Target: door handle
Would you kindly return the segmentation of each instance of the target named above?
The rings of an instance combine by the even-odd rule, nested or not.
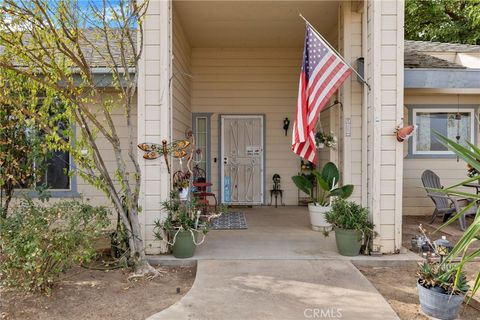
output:
[[[228,157],[224,157],[224,164],[228,164]]]

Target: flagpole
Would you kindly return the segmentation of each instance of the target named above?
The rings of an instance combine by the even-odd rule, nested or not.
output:
[[[332,46],[308,20],[300,13],[299,12],[299,16],[304,20],[306,24],[310,26],[314,32],[318,35],[343,62],[352,69],[352,70],[361,80],[367,87],[369,91],[371,91],[371,87],[370,86],[364,78],[346,61],[345,60],[341,54]]]

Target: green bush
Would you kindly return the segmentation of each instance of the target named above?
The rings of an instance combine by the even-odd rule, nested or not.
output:
[[[331,224],[336,228],[346,229],[351,230],[357,230],[363,232],[373,231],[374,225],[369,221],[368,216],[368,210],[360,205],[352,201],[347,201],[343,199],[336,199],[332,204],[332,209],[326,213],[326,218],[327,222]]]
[[[95,207],[79,201],[63,201],[50,205],[42,205],[31,200],[22,200],[8,217],[0,220],[0,280],[4,285],[16,287],[28,291],[40,291],[49,290],[60,274],[73,265],[89,261],[94,257],[93,240],[109,225],[108,210],[104,207]]]
[[[352,201],[347,201],[338,197],[332,204],[332,209],[325,214],[326,221],[332,225],[334,229],[337,228],[351,230],[356,230],[362,233],[362,244],[361,253],[369,255],[373,245],[372,241],[376,234],[373,223],[368,220],[368,209]]]

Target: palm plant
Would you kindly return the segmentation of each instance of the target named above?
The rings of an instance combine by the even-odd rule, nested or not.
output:
[[[466,229],[461,237],[443,263],[446,264],[451,263],[455,260],[460,257],[460,262],[456,265],[455,287],[462,281],[462,271],[465,264],[474,260],[475,258],[480,257],[480,249],[471,249],[473,243],[480,240],[480,211],[478,208],[473,223]],[[474,169],[480,172],[480,148],[468,142],[468,148],[444,136],[437,132],[435,132],[438,140],[450,150],[454,152],[458,157],[463,159],[467,163],[469,167]],[[435,190],[452,195],[456,195],[472,199],[471,203],[443,224],[439,229],[444,227],[457,220],[461,217],[480,201],[480,195],[466,192],[459,189],[462,185],[479,180],[478,174],[468,179],[447,188]],[[472,297],[480,287],[480,270],[476,275],[472,291]]]
[[[340,174],[338,169],[334,163],[329,162],[323,167],[322,171],[314,170],[311,173],[315,176],[316,186],[316,190],[314,187],[314,182],[312,183],[311,179],[304,175],[293,176],[292,179],[295,184],[300,190],[309,195],[313,202],[321,206],[326,206],[330,205],[331,197],[338,197],[344,199],[349,197],[353,191],[353,185],[350,184],[339,187],[337,185],[340,179]]]

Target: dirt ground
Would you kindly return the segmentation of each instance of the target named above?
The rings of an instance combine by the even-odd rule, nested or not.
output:
[[[433,241],[442,237],[442,236],[446,236],[447,240],[454,244],[459,240],[463,233],[464,232],[460,230],[458,222],[454,222],[440,231],[432,233],[443,224],[442,218],[438,217],[432,224],[427,223],[430,221],[430,216],[403,216],[402,227],[402,244],[406,249],[411,249],[411,239],[416,235],[420,234],[418,227],[420,223],[427,231],[429,237]],[[469,216],[467,218],[467,225],[473,222],[473,217]],[[480,244],[472,244],[472,249],[476,248],[480,248]]]
[[[120,269],[106,272],[86,269],[80,267],[69,270],[52,292],[51,297],[44,294],[31,294],[26,296],[12,291],[0,288],[0,319],[8,320],[12,319],[39,320],[84,320],[88,319],[97,320],[120,319],[124,320],[143,319],[172,305],[188,292],[192,285],[195,277],[196,267],[157,267],[167,273],[153,280],[146,280],[128,281],[129,270]],[[176,293],[178,287],[181,293]]]
[[[416,286],[416,264],[412,262],[412,265],[399,267],[370,267],[356,266],[368,279],[385,298],[402,320],[426,320],[431,319],[421,312],[418,297]],[[459,319],[472,320],[480,320],[480,311],[479,309],[480,303],[475,302],[468,306],[464,304],[460,312]],[[480,267],[480,262],[470,264],[466,270],[470,277],[478,271]],[[477,293],[476,300],[480,298]]]

